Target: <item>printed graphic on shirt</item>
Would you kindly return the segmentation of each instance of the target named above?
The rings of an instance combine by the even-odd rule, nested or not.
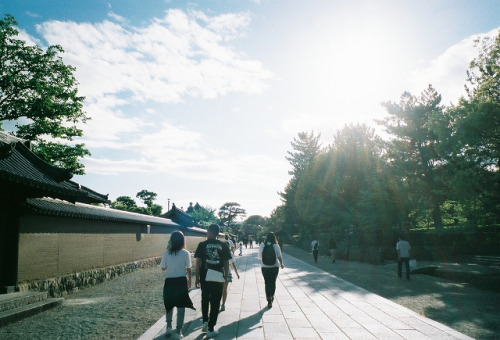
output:
[[[206,246],[206,263],[212,265],[216,265],[220,264],[220,254],[222,251],[222,244],[210,243],[209,242]]]

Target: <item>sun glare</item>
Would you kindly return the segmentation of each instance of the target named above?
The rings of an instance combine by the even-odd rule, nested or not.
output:
[[[303,60],[298,61],[302,68],[303,104],[304,110],[314,111],[310,117],[311,124],[317,119],[316,126],[334,125],[335,130],[350,122],[366,122],[370,124],[376,116],[383,112],[380,103],[391,98],[396,77],[402,77],[399,71],[402,67],[402,46],[398,46],[388,27],[381,24],[368,23],[362,26],[354,27],[350,25],[336,25],[325,31],[310,42],[306,52],[302,53]]]

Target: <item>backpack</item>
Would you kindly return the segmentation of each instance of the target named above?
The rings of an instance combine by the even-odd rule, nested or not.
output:
[[[318,241],[316,241],[315,245],[313,247],[314,250],[317,250],[318,248]]]
[[[262,254],[262,261],[264,265],[274,265],[276,262],[276,253],[273,244],[267,242],[264,246]]]

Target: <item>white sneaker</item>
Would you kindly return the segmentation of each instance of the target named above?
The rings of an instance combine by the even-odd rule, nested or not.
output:
[[[212,331],[208,331],[206,334],[206,338],[208,339],[216,337],[219,333],[215,329]]]
[[[201,330],[202,333],[207,333],[208,329],[208,322],[204,322]]]

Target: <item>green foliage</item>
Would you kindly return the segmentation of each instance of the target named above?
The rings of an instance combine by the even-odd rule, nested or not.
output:
[[[245,217],[246,213],[245,209],[241,208],[239,203],[233,202],[227,202],[222,205],[219,209],[218,215],[220,224],[224,230],[228,230],[232,223],[239,217]]]
[[[376,239],[384,226],[397,223],[399,216],[397,207],[393,199],[394,188],[387,179],[384,170],[385,164],[382,159],[381,141],[372,130],[363,125],[349,125],[335,135],[334,143],[325,151],[320,153],[309,168],[298,180],[296,196],[296,205],[298,220],[301,227],[300,234],[302,238],[310,239],[322,234],[333,233],[341,239],[347,239],[355,243],[364,243],[367,239],[371,240]]]
[[[442,106],[440,94],[431,85],[418,96],[405,92],[398,103],[383,103],[388,115],[378,123],[384,127],[389,136],[388,142],[384,142],[364,125],[346,126],[337,133],[332,144],[322,151],[314,134],[301,133],[292,143],[293,151],[288,152],[292,177],[281,196],[284,203],[272,215],[268,224],[284,228],[301,243],[308,243],[312,237],[334,237],[347,255],[357,253],[366,259],[363,249],[382,247],[393,249],[394,238],[399,231],[419,230],[435,234],[432,246],[447,246],[438,240],[445,241],[448,232],[468,233],[463,239],[473,238],[475,250],[482,243],[495,244],[485,230],[499,224],[500,208],[500,33],[496,38],[479,40],[481,51],[472,62],[468,73],[467,98],[460,98],[457,105]]]
[[[320,134],[315,136],[313,130],[311,133],[301,132],[298,134],[298,138],[294,138],[291,144],[294,150],[295,151],[287,151],[288,155],[286,158],[292,166],[292,170],[288,174],[298,177],[305,171],[312,162],[320,150],[320,146],[319,142]]]
[[[82,108],[83,97],[77,95],[77,83],[73,73],[75,68],[64,64],[60,54],[64,52],[61,46],[50,46],[44,51],[37,46],[29,46],[23,41],[15,38],[20,34],[14,26],[18,24],[11,15],[5,15],[3,20],[0,20],[0,129],[2,121],[11,121],[16,122],[16,136],[31,141],[34,146],[34,152],[44,160],[57,166],[65,168],[76,174],[84,174],[84,165],[77,160],[91,153],[81,144],[62,143],[62,141],[72,142],[74,138],[83,136],[82,130],[77,127],[77,123],[85,123],[88,118]]]
[[[442,178],[442,166],[444,159],[439,152],[439,136],[435,127],[436,121],[440,121],[444,117],[443,109],[440,105],[441,97],[430,85],[418,98],[406,92],[402,95],[400,103],[384,103],[389,116],[380,122],[392,136],[391,140],[387,145],[387,157],[391,165],[395,167],[395,172],[404,180],[406,192],[412,196],[415,201],[424,203],[429,209],[434,225],[438,229],[442,227],[442,220],[440,206],[445,199],[444,194],[447,189]]]
[[[136,196],[136,197],[141,199],[146,206],[147,207],[139,207],[135,201],[135,200],[128,196],[119,196],[115,201],[111,202],[111,207],[115,209],[133,212],[147,215],[160,216],[162,212],[163,207],[159,205],[153,203],[157,196],[156,193],[145,190],[141,190]]]
[[[288,152],[288,156],[286,158],[292,166],[292,170],[288,172],[292,177],[285,189],[280,195],[283,201],[284,205],[283,211],[285,220],[284,224],[289,234],[295,234],[300,233],[301,227],[299,219],[297,215],[296,196],[298,182],[300,178],[309,168],[318,154],[320,153],[319,134],[316,136],[313,131],[311,133],[301,132],[298,135],[291,143],[293,150]]]
[[[189,212],[189,213],[194,220],[201,226],[207,229],[209,225],[213,224],[218,222],[216,217],[215,215],[216,209],[212,208],[208,206],[202,206],[198,204],[196,204],[193,209],[193,211]]]
[[[153,205],[153,201],[156,199],[157,195],[156,193],[148,191],[149,190],[142,190],[136,194],[136,197],[142,200],[143,202],[146,206],[150,207]]]
[[[130,208],[137,207],[137,205],[136,203],[131,197],[127,196],[119,196],[115,201],[111,203],[111,206],[114,207],[113,205],[121,205],[125,207]]]
[[[144,214],[146,215],[150,215],[146,207],[138,207],[136,203],[131,197],[127,196],[119,196],[115,201],[111,202],[111,208],[119,210],[127,211],[131,212]]]
[[[266,227],[268,220],[268,219],[259,215],[253,215],[249,217],[242,223],[242,224],[239,229],[239,232],[244,235],[256,235],[260,233]]]

